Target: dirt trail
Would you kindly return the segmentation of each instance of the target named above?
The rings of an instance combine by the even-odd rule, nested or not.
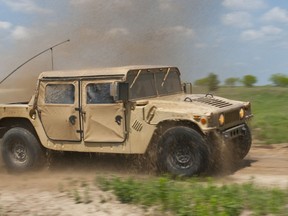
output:
[[[284,188],[288,188],[288,144],[274,144],[276,145],[262,146],[253,146],[248,155],[242,162],[241,166],[236,172],[231,175],[227,176],[226,178],[232,181],[241,182],[253,181],[253,182],[262,186],[275,186]]]
[[[126,177],[131,176],[138,178],[152,178],[156,175],[143,174],[133,168],[133,160],[120,156],[116,157],[110,156],[94,156],[78,154],[69,155],[56,155],[49,168],[37,172],[18,175],[7,174],[1,161],[0,166],[0,215],[77,215],[148,215],[152,213],[137,206],[120,204],[112,194],[100,191],[94,183],[97,176],[109,176],[113,175]],[[241,183],[250,181],[263,186],[274,186],[288,188],[288,144],[280,144],[282,145],[260,146],[253,146],[249,154],[243,161],[235,172],[218,178],[217,181],[226,183],[237,182]],[[76,204],[79,200],[83,203]]]

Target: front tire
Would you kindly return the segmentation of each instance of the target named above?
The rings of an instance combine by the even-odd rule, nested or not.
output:
[[[158,159],[158,163],[161,171],[167,171],[173,175],[186,176],[198,175],[201,172],[206,168],[207,163],[208,150],[206,142],[200,134],[196,131],[187,127],[179,126],[168,129],[161,137],[159,142]]]
[[[31,170],[36,168],[40,164],[42,163],[43,157],[43,151],[37,139],[29,130],[20,127],[16,127],[7,131],[4,136],[3,139],[1,151],[2,151],[2,157],[8,171],[11,172],[22,172]]]
[[[245,125],[243,128],[243,135],[238,137],[233,140],[232,139],[232,144],[229,146],[234,149],[232,150],[234,155],[236,159],[237,160],[239,161],[245,158],[245,157],[248,153],[250,150],[252,143],[251,133],[249,128],[245,123]]]

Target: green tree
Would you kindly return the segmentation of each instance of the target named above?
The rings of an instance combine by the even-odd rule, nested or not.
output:
[[[274,74],[270,77],[270,81],[276,86],[283,87],[287,87],[288,85],[288,76],[287,76],[283,74]]]
[[[256,82],[257,82],[257,78],[255,76],[251,75],[245,75],[242,80],[242,84],[243,82],[244,86],[249,87],[253,87]]]
[[[231,78],[227,78],[225,81],[225,85],[227,86],[231,86],[231,87],[235,86],[235,85],[239,80],[239,78],[229,77]]]
[[[195,81],[195,85],[202,86],[207,86],[209,91],[214,91],[218,89],[219,87],[220,80],[219,82],[217,75],[213,73],[211,73],[206,77]]]
[[[194,82],[195,85],[198,86],[208,86],[208,82],[209,83],[207,76],[206,78],[199,79]]]

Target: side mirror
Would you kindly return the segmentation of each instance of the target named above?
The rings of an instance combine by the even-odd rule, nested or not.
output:
[[[129,83],[118,83],[118,100],[120,100],[124,102],[127,102],[129,99]]]
[[[192,83],[184,83],[182,84],[184,92],[187,94],[192,94]]]

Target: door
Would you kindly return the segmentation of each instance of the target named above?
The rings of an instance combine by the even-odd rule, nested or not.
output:
[[[78,81],[72,81],[58,82],[48,81],[50,82],[41,81],[40,86],[38,101],[38,111],[45,131],[48,137],[53,140],[74,141],[81,141],[81,132],[79,108],[79,86]]]
[[[82,103],[84,142],[123,142],[125,139],[125,119],[123,103],[116,103],[110,93],[111,82],[84,81],[81,83],[82,89]]]

